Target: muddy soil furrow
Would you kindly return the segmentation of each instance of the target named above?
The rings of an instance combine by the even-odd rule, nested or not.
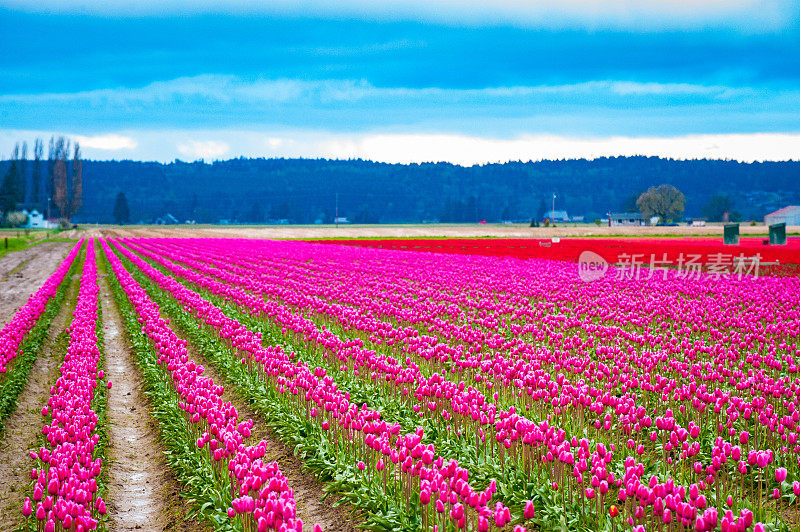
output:
[[[38,244],[25,250],[10,253],[0,258],[0,324],[7,323],[32,294],[38,290],[55,270],[74,245],[73,243],[57,242]]]
[[[325,494],[323,490],[324,484],[315,478],[312,473],[303,471],[303,464],[293,453],[271,430],[263,418],[235,393],[234,387],[218,374],[214,368],[181,330],[175,329],[177,335],[186,340],[189,357],[205,367],[204,375],[213,379],[215,383],[224,386],[223,399],[234,405],[239,415],[240,420],[253,419],[254,425],[249,444],[256,444],[263,439],[267,444],[267,451],[264,458],[265,462],[277,462],[281,471],[287,479],[290,488],[294,490],[294,496],[297,506],[297,517],[303,520],[305,530],[311,530],[314,524],[319,524],[325,532],[346,532],[357,530],[357,526],[360,521],[347,510],[347,506],[334,506],[337,499],[334,495],[328,495],[324,501]]]
[[[30,470],[35,465],[28,452],[39,447],[39,439],[44,421],[41,410],[45,406],[50,395],[50,389],[58,377],[68,342],[68,334],[65,329],[72,316],[74,301],[80,283],[80,274],[75,274],[64,304],[57,315],[53,318],[47,340],[39,356],[31,369],[28,381],[19,398],[16,410],[7,420],[5,437],[0,442],[0,495],[0,530],[16,530],[22,523],[22,506],[26,492],[30,483]]]
[[[114,386],[109,390],[107,410],[109,418],[108,435],[109,439],[107,468],[109,472],[108,512],[111,530],[156,530],[194,531],[204,529],[196,521],[185,519],[189,506],[179,495],[179,485],[164,457],[164,448],[158,441],[158,431],[156,423],[150,415],[150,405],[124,333],[124,327],[106,277],[102,275],[100,299],[105,329],[106,374]]]

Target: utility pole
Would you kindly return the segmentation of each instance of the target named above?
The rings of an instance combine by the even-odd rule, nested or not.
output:
[[[339,217],[338,212],[338,208],[339,192],[335,193],[335,225],[337,229],[338,227]]]

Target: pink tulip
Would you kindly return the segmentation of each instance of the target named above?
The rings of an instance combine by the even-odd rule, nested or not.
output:
[[[529,501],[526,501],[524,510],[523,515],[525,519],[530,519],[534,518],[535,514],[535,509],[532,501],[528,500]]]

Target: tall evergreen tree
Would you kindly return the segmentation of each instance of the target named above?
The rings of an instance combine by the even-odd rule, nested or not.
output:
[[[21,177],[19,167],[19,145],[17,144],[13,150],[10,165],[0,185],[0,207],[4,218],[12,211],[16,208],[17,203],[23,200],[22,195],[23,190],[21,182]]]
[[[130,215],[128,203],[124,192],[119,192],[116,198],[113,210],[113,216],[117,224],[124,224],[130,222]]]

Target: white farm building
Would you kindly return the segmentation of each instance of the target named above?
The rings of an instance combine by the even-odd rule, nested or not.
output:
[[[800,206],[788,206],[769,214],[764,217],[764,221],[766,225],[770,225],[780,223],[785,223],[787,226],[792,225],[800,225]]]

